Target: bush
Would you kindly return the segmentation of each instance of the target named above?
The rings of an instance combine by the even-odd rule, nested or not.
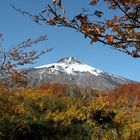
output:
[[[78,97],[77,98],[65,95],[56,94],[58,93],[53,94],[46,88],[43,89],[39,88],[24,88],[20,89],[12,89],[6,93],[0,94],[0,140],[28,140],[32,139],[37,140],[63,140],[95,140],[102,139],[106,140],[110,139],[115,140],[119,139],[126,140],[130,139],[132,140],[136,140],[140,139],[140,122],[136,117],[139,111],[139,107],[134,105],[130,107],[128,100],[117,98],[115,102],[112,102],[109,94],[98,94],[98,96]]]

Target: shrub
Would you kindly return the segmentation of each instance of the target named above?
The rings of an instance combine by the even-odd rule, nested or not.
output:
[[[138,118],[136,118],[139,111],[139,107],[135,105],[130,106],[128,100],[118,98],[113,102],[112,102],[109,94],[98,94],[98,96],[83,97],[79,97],[75,98],[67,95],[53,94],[46,88],[43,89],[39,88],[21,88],[17,89],[12,89],[6,93],[0,94],[0,140],[28,140],[32,139],[37,140],[51,140],[49,139],[57,140],[61,139],[66,140],[80,140],[110,139],[114,140],[121,139],[126,140],[130,139],[132,140],[136,140],[140,139],[140,123]]]

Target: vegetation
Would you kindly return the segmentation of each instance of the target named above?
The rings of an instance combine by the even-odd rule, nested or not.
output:
[[[52,4],[46,6],[46,8],[42,10],[39,14],[34,15],[29,12],[19,9],[18,9],[13,6],[13,8],[25,15],[27,15],[35,21],[36,23],[43,22],[48,25],[56,27],[66,27],[71,28],[83,34],[85,38],[89,38],[90,42],[93,43],[99,42],[105,45],[107,45],[114,49],[125,53],[135,58],[136,58],[140,57],[140,15],[140,1],[138,0],[91,0],[86,2],[90,2],[90,7],[88,10],[84,9],[77,13],[72,17],[68,14],[67,8],[65,4],[66,0],[52,0]],[[106,17],[104,13],[106,13],[108,9],[112,13],[111,16]],[[73,5],[72,10],[79,7],[80,6],[80,2],[79,0],[79,5],[77,4]],[[103,10],[102,9],[101,11],[100,6],[104,7],[108,7]],[[71,3],[70,1],[66,3]],[[98,8],[96,6],[100,5]]]
[[[12,49],[6,50],[0,45],[0,77],[5,77],[0,80],[0,140],[58,140],[135,140],[140,140],[140,109],[139,111],[140,103],[140,84],[128,84],[110,91],[98,91],[91,89],[82,89],[75,86],[69,86],[57,84],[47,84],[37,87],[32,88],[27,86],[28,77],[16,69],[20,66],[33,63],[43,54],[49,51],[49,50],[39,52],[33,49],[32,45],[36,44],[47,39],[47,36],[42,36],[34,40],[29,39],[21,43]],[[140,57],[140,15],[140,4],[139,0],[104,0],[103,4],[107,3],[109,10],[120,10],[121,14],[119,15],[114,15],[111,19],[104,20],[103,13],[105,12],[97,9],[92,14],[87,10],[83,10],[79,13],[75,13],[75,16],[70,19],[66,14],[64,5],[62,0],[52,0],[52,5],[50,5],[38,15],[33,15],[27,12],[12,6],[18,11],[29,16],[37,23],[43,21],[48,25],[60,27],[61,26],[68,27],[76,30],[83,34],[85,38],[89,38],[91,43],[99,42],[108,45],[112,48],[128,54],[135,58]],[[100,0],[91,0],[90,5],[96,5],[100,3]],[[12,87],[11,82],[14,86],[15,82],[19,87],[14,87],[9,89],[6,87]],[[0,38],[2,42],[2,34],[0,34]]]
[[[134,102],[130,107],[129,101],[125,98],[120,95],[116,97],[115,92],[115,90],[117,95],[119,90],[118,88],[112,91],[114,94],[110,94],[110,93],[106,91],[95,93],[95,91],[90,89],[90,90],[78,88],[74,87],[68,88],[64,85],[56,84],[47,84],[37,88],[24,88],[12,89],[6,92],[2,90],[3,86],[1,86],[0,101],[0,140],[28,140],[32,139],[37,140],[57,140],[61,139],[66,140],[100,140],[129,140],[127,139],[136,140],[140,140],[140,131],[139,110],[139,106],[135,103],[137,99],[136,98]],[[127,92],[127,88],[120,87],[120,90],[124,89],[123,93]],[[126,85],[126,86],[130,87],[134,84]],[[140,90],[137,90],[137,96],[140,92]],[[140,89],[140,85],[136,86]],[[90,96],[84,96],[90,94]]]
[[[14,47],[10,48],[4,48],[2,44],[3,38],[2,33],[0,33],[0,78],[0,83],[2,83],[9,87],[16,84],[16,85],[21,86],[26,86],[28,81],[30,77],[29,77],[25,74],[22,72],[21,74],[21,70],[16,70],[22,66],[29,64],[33,64],[34,63],[38,60],[40,56],[47,52],[51,50],[52,49],[47,49],[41,50],[37,49],[35,45],[36,45],[41,42],[47,40],[47,36],[46,35],[42,36],[40,36],[37,38],[33,40],[34,39],[29,38],[26,40],[20,43]]]

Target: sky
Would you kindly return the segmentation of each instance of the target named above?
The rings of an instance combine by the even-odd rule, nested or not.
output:
[[[30,37],[35,38],[41,35],[48,35],[48,40],[39,44],[38,45],[40,49],[49,48],[53,48],[52,51],[42,56],[35,64],[26,66],[27,67],[34,67],[47,64],[56,62],[60,59],[66,57],[73,56],[80,60],[80,61],[89,65],[107,72],[122,76],[140,82],[140,58],[133,58],[125,54],[109,48],[109,47],[99,43],[93,44],[91,45],[89,40],[84,38],[82,34],[79,33],[72,29],[69,29],[64,27],[60,28],[56,28],[48,26],[42,23],[41,24],[37,24],[27,17],[22,15],[13,9],[10,5],[12,4],[19,8],[26,10],[33,14],[37,14],[51,2],[51,0],[0,0],[0,18],[1,16],[0,25],[0,32],[2,32],[4,40],[2,45],[6,48],[9,48],[14,46]],[[67,10],[68,15],[71,16],[76,12],[80,12],[81,8],[89,8],[93,9],[93,7],[90,7],[87,0],[71,0],[70,2],[66,0],[64,4]],[[106,10],[106,8],[103,3],[99,5],[98,4],[98,8],[105,11],[104,16],[108,18],[112,16],[111,12]],[[121,14],[117,11],[112,11],[116,14]]]

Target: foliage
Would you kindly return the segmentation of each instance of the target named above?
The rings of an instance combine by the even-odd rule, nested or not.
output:
[[[137,116],[140,107],[133,105],[134,106],[129,106],[128,100],[118,98],[117,100],[112,102],[109,94],[99,93],[95,96],[95,92],[92,96],[83,96],[82,90],[87,94],[85,89],[78,89],[79,93],[78,96],[70,96],[70,92],[72,91],[72,86],[70,89],[64,90],[66,86],[57,84],[49,85],[44,85],[46,86],[35,88],[24,88],[12,89],[6,93],[0,93],[0,139],[3,140],[23,140],[27,139],[42,140],[52,139],[57,140],[61,139],[66,140],[93,140],[97,139],[108,140],[116,140],[120,139],[125,140],[131,139],[132,140],[136,140],[140,139],[140,124],[139,119],[136,119],[136,114]],[[53,93],[53,87],[55,90],[55,85],[58,90]],[[63,95],[59,92],[62,91],[63,93],[67,92],[68,93]]]
[[[18,84],[16,85],[24,86],[26,85],[29,77],[24,73],[21,72],[21,70],[17,70],[19,67],[27,64],[31,64],[35,63],[38,58],[45,53],[51,50],[48,49],[43,51],[40,51],[36,49],[32,46],[37,44],[40,42],[47,40],[47,36],[46,35],[42,36],[39,36],[37,39],[33,40],[30,38],[25,41],[22,42],[16,46],[12,48],[4,48],[1,43],[2,43],[2,34],[0,34],[0,77],[3,77],[0,80],[1,83],[6,84],[6,86],[13,85]]]
[[[114,89],[110,92],[111,97],[112,101],[114,97],[115,100],[121,97],[122,98],[128,100],[130,105],[136,104],[134,105],[139,105],[140,101],[140,84],[138,83],[130,83],[123,85]]]
[[[24,11],[13,6],[13,8],[20,12],[29,16],[38,24],[41,20],[42,21],[48,25],[50,25],[56,27],[62,27],[62,26],[74,29],[78,31],[84,35],[85,37],[90,39],[91,43],[100,42],[106,45],[108,45],[112,48],[117,50],[128,54],[135,58],[140,57],[140,24],[140,4],[139,0],[90,0],[90,4],[93,8],[92,7],[90,12],[90,10],[83,10],[79,13],[75,13],[75,16],[72,18],[67,14],[65,8],[67,9],[67,7],[62,3],[66,0],[52,0],[52,5],[49,5],[38,14],[34,15],[28,12]],[[115,15],[114,13],[116,12],[113,11],[112,14],[112,17],[106,17],[104,16],[106,11],[102,11],[94,5],[101,5],[106,7],[107,6],[110,11],[112,10],[117,10]],[[73,5],[73,8],[77,8],[77,5]]]

